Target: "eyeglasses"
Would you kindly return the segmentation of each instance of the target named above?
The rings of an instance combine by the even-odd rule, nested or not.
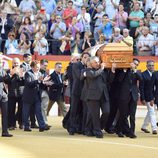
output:
[[[8,36],[13,36],[14,38],[14,35],[12,34]]]
[[[153,67],[155,65],[148,65],[149,67]]]

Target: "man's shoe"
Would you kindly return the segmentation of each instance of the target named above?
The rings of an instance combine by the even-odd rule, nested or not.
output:
[[[150,131],[146,129],[142,128],[141,129],[142,131],[146,133],[150,133]]]
[[[72,131],[67,132],[70,134],[68,135],[74,135],[76,133]]]
[[[92,133],[94,132],[88,131],[87,131],[86,130],[85,135],[90,137],[95,135]]]
[[[132,138],[136,138],[138,137],[134,134],[132,134],[128,137]]]
[[[51,129],[47,126],[43,127],[45,128],[39,128],[39,132],[43,132],[43,131]]]
[[[51,128],[53,126],[46,124],[46,128],[47,127]]]
[[[19,129],[23,129],[23,125],[19,125]]]
[[[40,127],[38,126],[35,124],[36,125],[31,125],[31,128],[38,129]]]
[[[103,134],[101,133],[99,133],[95,135],[97,139],[98,138],[103,138]]]
[[[24,131],[29,132],[33,131],[29,128],[24,128]]]
[[[2,133],[2,137],[13,137],[13,135],[8,133]]]
[[[122,132],[119,132],[117,133],[118,137],[122,137],[123,139],[124,136]]]
[[[158,133],[156,132],[158,131],[154,130],[153,129],[152,134],[156,135]]]
[[[15,130],[15,127],[9,127],[9,130]]]

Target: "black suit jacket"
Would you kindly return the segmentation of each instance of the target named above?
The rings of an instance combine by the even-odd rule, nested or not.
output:
[[[155,71],[153,74],[153,84],[154,90],[155,104],[157,104],[158,106],[158,71]]]
[[[80,80],[81,72],[81,70],[84,69],[84,65],[80,62],[76,62],[78,63],[74,63],[72,67],[73,82],[72,89],[72,94],[77,96],[80,97],[81,96],[81,92],[83,87],[83,82],[84,81]]]
[[[111,77],[114,77],[110,74],[108,70],[104,70],[98,69],[100,70],[91,69],[87,69],[86,74],[86,81],[88,86],[85,88],[87,89],[84,98],[85,96],[85,100],[100,100],[103,94],[105,96],[105,100],[108,101],[109,101],[109,93],[108,88],[109,80],[110,80],[112,81],[113,78],[112,79]],[[110,76],[110,78],[110,79],[109,78]]]
[[[25,102],[31,104],[35,103],[36,101],[40,101],[41,99],[41,91],[40,86],[41,82],[39,80],[35,79],[35,76],[33,71],[31,70],[30,70],[26,72],[25,75],[24,89],[23,96],[23,102]],[[38,77],[42,76],[41,75],[40,71],[39,73],[38,71]]]
[[[138,81],[142,81],[142,78],[141,73],[137,72],[139,71],[134,72],[130,69],[129,69],[125,72],[122,70],[119,71],[118,79],[119,89],[119,99],[121,100],[125,100],[129,98],[131,95],[134,101],[137,101],[139,96],[138,97],[139,90],[138,85]]]
[[[55,71],[49,76],[51,76],[50,80],[54,83],[52,84],[54,85],[50,86],[49,91],[49,96],[50,100],[56,101],[60,99],[61,99],[61,96],[63,99],[63,82],[62,84],[57,73]],[[62,79],[62,76],[61,77]]]
[[[141,82],[140,83],[140,93],[142,102],[144,100],[147,102],[149,102],[154,99],[154,88],[153,84],[154,80],[154,76],[152,74],[152,78],[150,75],[148,71],[149,70],[144,71],[142,74],[142,78],[143,78]]]

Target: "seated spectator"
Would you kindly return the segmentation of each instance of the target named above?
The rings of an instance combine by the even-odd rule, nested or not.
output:
[[[68,30],[72,35],[73,38],[75,38],[77,32],[78,33],[79,32],[80,34],[83,29],[83,25],[79,22],[78,22],[76,17],[73,17],[72,22],[73,23],[69,24]]]
[[[56,23],[53,23],[50,30],[51,37],[53,38],[52,43],[52,53],[58,55],[56,54],[61,54],[60,49],[59,49],[61,45],[61,40],[60,42],[61,37],[65,35],[66,27],[65,23],[63,22],[62,21],[60,16],[56,16]]]
[[[56,15],[58,15],[62,17],[63,13],[63,4],[61,0],[59,0],[55,9],[53,13]]]
[[[116,27],[118,27],[122,30],[127,27],[127,26],[126,22],[127,24],[128,13],[124,11],[124,7],[123,4],[120,4],[118,10],[115,15],[113,21],[114,19],[115,24],[116,22]]]
[[[111,40],[112,35],[113,31],[113,25],[114,27],[115,23],[109,19],[107,14],[105,14],[104,16],[103,14],[102,23],[98,32],[100,34],[98,35],[103,34],[104,35],[107,42],[110,42]]]
[[[73,8],[73,1],[69,0],[71,1],[68,1],[68,4],[66,5],[68,5],[66,9],[64,10],[63,15],[62,17],[65,23],[67,28],[69,27],[69,23],[70,25],[72,21],[72,18],[77,16],[77,12],[76,9]]]
[[[37,25],[36,23],[34,27],[34,32],[35,34],[39,32],[47,33],[46,32],[46,25],[41,22],[43,22],[42,17],[38,17],[37,21]]]
[[[112,36],[112,42],[115,43],[120,43],[122,41],[123,37],[120,33],[121,29],[120,31],[120,28],[114,28],[114,34]]]
[[[22,22],[24,22],[24,21],[26,17],[29,17],[32,23],[34,22],[35,18],[35,17],[31,9],[28,9],[24,11],[23,14]]]
[[[158,38],[157,36],[154,42],[155,50],[155,56],[158,56]]]
[[[123,38],[121,42],[121,43],[125,43],[126,44],[130,47],[133,47],[133,39],[130,35],[129,37],[129,30],[125,28],[124,30],[123,28]]]
[[[19,8],[21,12],[25,12],[27,10],[31,10],[33,12],[37,11],[36,10],[36,6],[34,1],[32,0],[22,0],[20,3]]]
[[[54,14],[52,14],[49,21],[48,22],[48,31],[47,29],[48,33],[50,33],[50,31],[52,24],[56,22],[56,15]]]
[[[37,54],[40,55],[46,55],[47,54],[49,50],[48,49],[48,43],[44,35],[45,35],[45,33],[41,31],[39,32],[37,32],[39,33],[35,35],[35,39],[33,43],[34,51],[35,52],[39,53]]]
[[[14,14],[18,11],[17,4],[15,0],[2,0],[0,3],[0,10],[3,10],[5,13],[10,14]]]
[[[19,52],[21,55],[26,54],[31,54],[30,49],[31,45],[31,41],[29,41],[29,37],[27,33],[26,32],[22,32],[24,33],[21,33],[20,40],[18,47],[19,48]]]
[[[19,30],[19,34],[24,33],[22,32],[26,32],[28,35],[31,41],[32,40],[33,40],[34,33],[33,35],[34,31],[34,29],[30,19],[29,17],[25,17],[24,21],[20,27]]]
[[[15,38],[15,33],[13,32],[9,32],[8,37],[8,38],[5,42],[5,54],[9,55],[10,54],[19,54],[18,47],[18,43],[16,39]]]
[[[134,9],[130,14],[128,18],[129,18],[130,22],[130,34],[133,38],[135,35],[136,28],[140,25],[139,24],[140,19],[142,19],[144,18],[144,13],[140,8],[140,3],[136,2],[134,4]]]
[[[54,0],[42,0],[41,6],[44,8],[45,8],[47,14],[51,15],[54,11],[54,10],[56,7],[56,1]]]
[[[143,34],[139,37],[138,42],[138,55],[143,56],[150,56],[154,54],[153,49],[154,39],[153,34],[152,36],[149,32],[149,28],[148,27],[144,27],[142,32]]]
[[[86,12],[86,8],[87,7],[83,6],[81,8],[81,12],[82,13],[78,14],[77,19],[82,25],[83,28],[82,33],[82,37],[80,38],[83,38],[85,32],[89,32],[90,30],[90,20],[91,22],[90,14]]]

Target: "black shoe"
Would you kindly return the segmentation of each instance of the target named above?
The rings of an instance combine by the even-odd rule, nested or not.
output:
[[[75,133],[76,132],[70,131],[69,130],[69,135],[74,135]]]
[[[8,133],[2,133],[2,137],[13,137],[13,135]]]
[[[24,128],[24,131],[29,132],[33,131],[29,128]]]
[[[51,128],[53,126],[46,124],[46,128],[47,127]]]
[[[38,126],[35,124],[36,125],[31,125],[31,128],[38,129],[40,127]]]
[[[39,132],[43,132],[43,131],[51,129],[47,126],[43,127],[45,128],[39,128]]]
[[[99,133],[95,135],[97,139],[98,138],[103,138],[103,134],[101,133]]]
[[[86,134],[85,135],[90,137],[95,135],[92,133],[94,132],[88,131],[84,133]]]
[[[158,122],[156,123],[157,125],[158,127]]]
[[[109,134],[114,134],[116,132],[114,130],[110,129],[105,129],[105,131]]]
[[[19,129],[23,129],[23,125],[19,125]]]
[[[138,137],[134,134],[132,134],[131,133],[130,138],[136,138]]]
[[[142,128],[141,129],[142,131],[146,133],[150,133],[150,131],[146,129]]]
[[[124,136],[122,132],[119,132],[117,133],[118,137],[122,137],[123,139]]]

